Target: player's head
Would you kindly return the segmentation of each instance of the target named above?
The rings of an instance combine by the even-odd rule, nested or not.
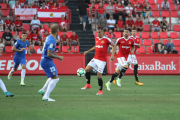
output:
[[[64,20],[65,16],[64,18],[64,15],[61,15],[61,19]]]
[[[97,31],[98,37],[101,38],[104,36],[104,32],[102,27],[99,27]]]
[[[22,40],[25,41],[27,37],[27,33],[25,32],[23,32],[21,36]]]
[[[126,29],[124,31],[124,37],[126,37],[126,39],[129,35],[129,31],[130,30]]]
[[[127,18],[130,20],[132,20],[132,17],[130,16]]]
[[[159,19],[157,18],[159,17],[155,16],[155,20]]]
[[[140,17],[137,17],[137,21],[140,21]]]
[[[136,37],[136,34],[137,32],[135,28],[133,28],[131,32],[134,37]]]
[[[113,19],[113,15],[111,13],[110,17],[111,21]]]
[[[57,36],[59,31],[59,29],[57,24],[53,24],[52,26],[51,24],[51,34]]]

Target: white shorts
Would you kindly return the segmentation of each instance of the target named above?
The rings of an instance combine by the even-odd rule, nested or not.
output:
[[[127,65],[131,63],[131,61],[128,61],[128,58],[126,61],[125,57],[120,57],[116,59],[118,60],[118,66],[120,69],[121,71],[123,67],[123,66]]]
[[[106,65],[106,62],[93,58],[88,64],[90,66],[94,68],[97,72],[102,73],[103,73],[104,69]]]
[[[138,64],[137,61],[136,55],[129,54],[128,58],[128,62],[129,61],[134,65]]]

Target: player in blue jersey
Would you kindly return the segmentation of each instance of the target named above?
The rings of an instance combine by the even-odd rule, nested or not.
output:
[[[14,95],[14,94],[7,91],[6,87],[3,81],[0,79],[0,87],[3,91],[6,97],[10,97],[8,96],[13,97]],[[2,56],[0,53],[0,58]]]
[[[24,80],[26,71],[26,56],[25,54],[26,50],[26,46],[28,50],[28,54],[31,55],[29,47],[29,42],[25,39],[27,38],[27,34],[24,32],[23,31],[21,38],[23,39],[17,40],[17,41],[12,48],[12,49],[15,53],[14,58],[14,66],[9,73],[8,78],[9,79],[11,79],[11,77],[13,73],[13,72],[17,71],[19,65],[20,63],[22,67],[21,76],[21,81],[20,85],[23,86],[25,86]]]
[[[42,56],[41,61],[41,66],[44,70],[48,78],[45,84],[42,89],[41,89],[37,92],[44,96],[43,97],[42,100],[45,101],[56,101],[50,98],[49,97],[50,94],[55,87],[57,83],[59,80],[59,78],[57,74],[57,70],[55,64],[53,62],[53,58],[60,59],[58,60],[62,61],[64,57],[62,56],[58,56],[58,55],[54,53],[56,46],[56,38],[58,34],[58,25],[55,25],[55,24],[51,26],[51,33],[46,39],[44,44]]]

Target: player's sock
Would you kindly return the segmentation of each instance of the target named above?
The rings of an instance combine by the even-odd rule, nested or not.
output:
[[[134,65],[134,73],[135,79],[138,83],[139,80],[138,79],[138,64]]]
[[[21,83],[24,83],[25,73],[26,73],[26,69],[22,69],[21,74]]]
[[[55,79],[51,79],[50,83],[48,85],[47,90],[44,95],[43,98],[49,98],[49,96],[53,89],[55,88],[56,84],[59,80],[59,78]]]
[[[121,73],[120,71],[119,79],[121,79],[121,78],[125,73],[128,68],[122,68]]]
[[[98,81],[99,86],[99,90],[102,90],[103,86],[103,82],[102,78],[99,78]]]
[[[86,72],[86,75],[85,75],[87,82],[87,84],[90,84],[90,80],[91,76],[90,77],[90,72]]]
[[[0,88],[4,91],[2,92],[7,92],[7,90],[3,81],[0,79]]]
[[[13,74],[14,70],[14,68],[12,68],[10,72],[10,74]]]
[[[52,79],[50,78],[48,78],[45,84],[41,90],[42,92],[46,92],[48,85]]]
[[[112,83],[113,81],[114,80],[115,80],[118,75],[116,72],[112,75],[112,76],[109,82]]]

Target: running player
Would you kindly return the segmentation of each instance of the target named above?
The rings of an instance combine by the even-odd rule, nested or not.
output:
[[[95,46],[89,50],[84,52],[84,56],[85,55],[90,52],[95,50],[95,55],[94,57],[89,63],[86,67],[85,69],[86,73],[85,78],[86,76],[87,83],[85,87],[81,88],[82,90],[89,89],[91,88],[90,81],[90,71],[93,69],[97,70],[97,76],[99,87],[99,92],[95,95],[102,95],[103,93],[102,89],[103,87],[102,73],[103,73],[106,63],[106,57],[109,44],[111,44],[113,47],[114,50],[115,46],[111,40],[109,38],[105,37],[104,36],[104,32],[102,28],[98,28],[97,33],[98,33],[98,37],[95,38]],[[112,60],[114,59],[114,53],[112,53],[111,61]]]
[[[0,79],[0,87],[3,91],[6,97],[10,97],[8,96],[13,97],[14,95],[14,94],[7,91],[6,87],[3,81]],[[2,56],[0,53],[0,58]]]
[[[56,46],[56,38],[58,35],[58,25],[54,25],[56,24],[52,25],[50,29],[51,29],[51,33],[46,39],[44,44],[43,51],[42,49],[43,53],[41,59],[41,66],[44,70],[48,78],[45,84],[42,89],[41,89],[37,92],[44,96],[43,97],[42,100],[45,101],[56,101],[53,99],[49,98],[49,96],[52,91],[55,87],[57,83],[59,80],[59,78],[57,74],[57,70],[55,64],[53,62],[53,58],[60,59],[58,60],[62,61],[64,57],[62,56],[58,56],[58,55],[54,53]]]
[[[133,53],[135,49],[134,45],[134,41],[132,37],[129,37],[129,31],[130,30],[126,29],[124,31],[124,37],[120,38],[118,38],[115,45],[118,46],[119,46],[119,51],[117,57],[118,55],[117,61],[118,59],[119,66],[116,70],[116,71],[112,76],[110,80],[111,81],[109,81],[105,84],[107,88],[107,90],[111,91],[110,90],[110,88],[111,84],[116,77],[120,74],[121,78],[124,75],[129,66],[130,62],[131,61],[127,61],[128,59],[129,52]],[[120,77],[117,81],[117,85],[120,86],[121,86],[120,81]],[[113,49],[112,53],[115,53],[115,51],[114,51],[115,49]],[[130,49],[132,46],[132,50]],[[115,54],[111,54],[113,55]],[[113,57],[115,56],[111,56]]]
[[[11,79],[12,74],[16,71],[17,71],[19,65],[20,63],[22,67],[21,76],[21,81],[20,85],[23,86],[25,86],[24,80],[26,71],[26,56],[25,54],[26,50],[26,46],[28,50],[28,54],[31,55],[29,48],[29,42],[25,39],[27,38],[27,34],[24,32],[23,31],[21,38],[23,39],[18,40],[14,45],[12,48],[13,51],[15,51],[14,60],[14,66],[11,70],[8,75],[8,79]]]

